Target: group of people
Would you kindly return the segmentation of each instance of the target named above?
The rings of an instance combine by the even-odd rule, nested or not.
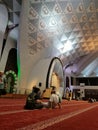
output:
[[[88,101],[89,103],[93,103],[96,102],[96,99],[94,98],[89,98]]]
[[[39,88],[35,86],[34,86],[32,90],[32,93],[29,94],[26,100],[26,103],[24,108],[27,109],[37,109],[48,108],[52,109],[56,108],[57,105],[60,109],[61,107],[61,103],[62,99],[59,93],[56,92],[56,87],[53,87],[51,91],[51,94],[49,100],[45,102],[46,101],[41,100],[43,99],[43,96],[42,95],[44,94],[41,94],[40,88]],[[44,89],[43,93],[46,91]]]

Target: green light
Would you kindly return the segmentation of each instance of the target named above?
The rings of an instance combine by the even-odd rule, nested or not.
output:
[[[17,58],[18,56],[17,60],[18,72],[18,78],[19,80],[21,76],[20,63],[20,59],[18,55]]]

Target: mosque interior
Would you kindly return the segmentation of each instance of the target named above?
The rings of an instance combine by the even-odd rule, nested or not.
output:
[[[17,55],[20,55],[21,71],[21,75],[22,79],[20,84],[25,84],[29,86],[30,84],[25,81],[26,77],[23,75],[31,76],[33,77],[33,73],[29,75],[31,69],[27,69],[33,65],[33,62],[36,67],[43,66],[43,63],[49,63],[44,60],[41,62],[40,60],[40,65],[36,65],[37,59],[35,63],[36,56],[40,59],[56,59],[55,58],[59,59],[62,65],[62,69],[64,74],[64,82],[67,81],[66,77],[70,77],[71,82],[70,85],[87,85],[98,86],[98,0],[31,0],[25,1],[19,0],[0,0],[0,5],[4,5],[7,11],[6,17],[8,17],[6,21],[5,27],[2,35],[3,21],[0,17],[0,23],[1,21],[0,28],[1,32],[0,34],[3,39],[1,45],[0,44],[1,49],[0,64],[1,64],[0,69],[1,73],[2,71],[6,74],[10,70],[14,70],[15,76],[19,75],[19,64],[17,68],[17,63],[18,65]],[[10,37],[13,41],[15,50],[14,56],[10,57],[11,60],[9,62],[5,57],[6,61],[4,65],[4,56],[6,53],[6,47],[8,43],[8,37],[10,32]],[[61,66],[57,65],[58,61],[54,61],[56,62],[53,71],[58,77],[59,73],[61,75],[63,74],[58,72],[61,71]],[[26,45],[20,44],[25,41],[25,37],[24,32],[25,34],[26,28],[24,31],[25,26],[29,27],[26,36],[27,34],[28,40]],[[3,20],[4,12],[1,7],[0,11],[2,15],[1,14]],[[32,65],[30,65],[29,56],[32,57]],[[43,85],[42,81],[39,80],[38,84]],[[28,70],[29,70],[25,72],[21,69]],[[57,80],[55,79],[50,82],[54,82]],[[2,70],[1,66],[5,66]],[[64,86],[68,87],[67,86],[66,82]],[[62,75],[60,79],[62,81]],[[29,77],[27,80],[29,83]],[[34,74],[36,73],[33,69]],[[25,58],[27,60],[24,62]],[[28,63],[24,64],[28,61]],[[13,64],[12,66],[9,64]],[[39,75],[39,79],[41,79],[40,77]],[[31,86],[35,84],[33,83]],[[30,81],[31,82],[33,78]],[[85,84],[82,83],[85,82]],[[27,8],[26,6],[27,3]],[[27,48],[25,49],[22,48]]]

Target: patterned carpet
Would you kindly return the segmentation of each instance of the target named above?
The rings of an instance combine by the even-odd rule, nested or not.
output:
[[[68,101],[63,99],[62,103],[62,107],[60,110],[57,106],[57,108],[52,110],[50,109],[46,109],[44,108],[40,110],[24,110],[25,99],[4,99],[0,98],[0,130],[40,130],[62,130],[66,130],[64,129],[71,130],[92,130],[92,127],[94,130],[98,130],[98,121],[97,116],[98,118],[98,111],[97,113],[98,106],[98,102],[93,103],[89,103],[86,101],[74,101],[76,100]]]

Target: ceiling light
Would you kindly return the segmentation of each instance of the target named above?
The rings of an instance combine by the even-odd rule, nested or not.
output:
[[[64,44],[63,48],[60,48],[60,52],[63,53],[67,52],[73,49],[72,44],[70,41],[68,41]]]

